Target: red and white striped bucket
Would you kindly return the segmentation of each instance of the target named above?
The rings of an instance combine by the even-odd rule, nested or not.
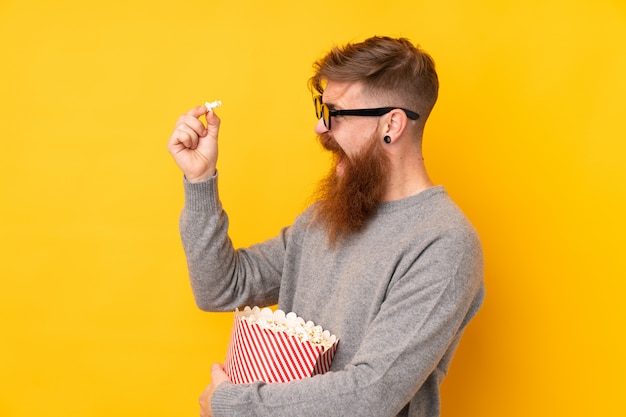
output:
[[[250,323],[245,319],[236,314],[225,363],[225,369],[231,381],[236,384],[252,383],[259,380],[270,383],[277,382],[287,382],[325,373],[330,368],[331,362],[338,345],[338,341],[325,350],[322,345],[315,345],[308,341],[302,341],[296,336],[262,327],[255,323]]]

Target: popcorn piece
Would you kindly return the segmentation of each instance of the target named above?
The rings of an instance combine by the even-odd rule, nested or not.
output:
[[[214,108],[219,107],[222,105],[222,102],[219,100],[211,102],[205,102],[205,107],[208,109],[206,110],[210,110]]]

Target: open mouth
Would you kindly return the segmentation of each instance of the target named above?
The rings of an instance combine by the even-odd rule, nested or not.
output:
[[[345,170],[345,155],[339,156],[341,155],[337,155],[336,160],[336,164],[335,169],[336,167],[336,172],[338,175],[342,175]]]

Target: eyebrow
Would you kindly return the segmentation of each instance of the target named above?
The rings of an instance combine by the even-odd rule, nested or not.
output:
[[[337,106],[335,103],[331,102],[329,102],[325,101],[323,96],[322,94],[321,101],[322,103],[326,105],[329,109],[334,110],[338,109],[337,108]]]

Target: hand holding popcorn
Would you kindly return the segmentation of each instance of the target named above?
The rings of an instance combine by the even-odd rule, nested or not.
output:
[[[217,142],[220,124],[220,120],[212,109],[221,105],[221,100],[193,108],[181,116],[176,123],[175,128],[168,142],[168,150],[172,155],[188,181],[193,182],[204,181],[215,174],[218,152]],[[199,120],[203,115],[206,119],[206,126]]]

